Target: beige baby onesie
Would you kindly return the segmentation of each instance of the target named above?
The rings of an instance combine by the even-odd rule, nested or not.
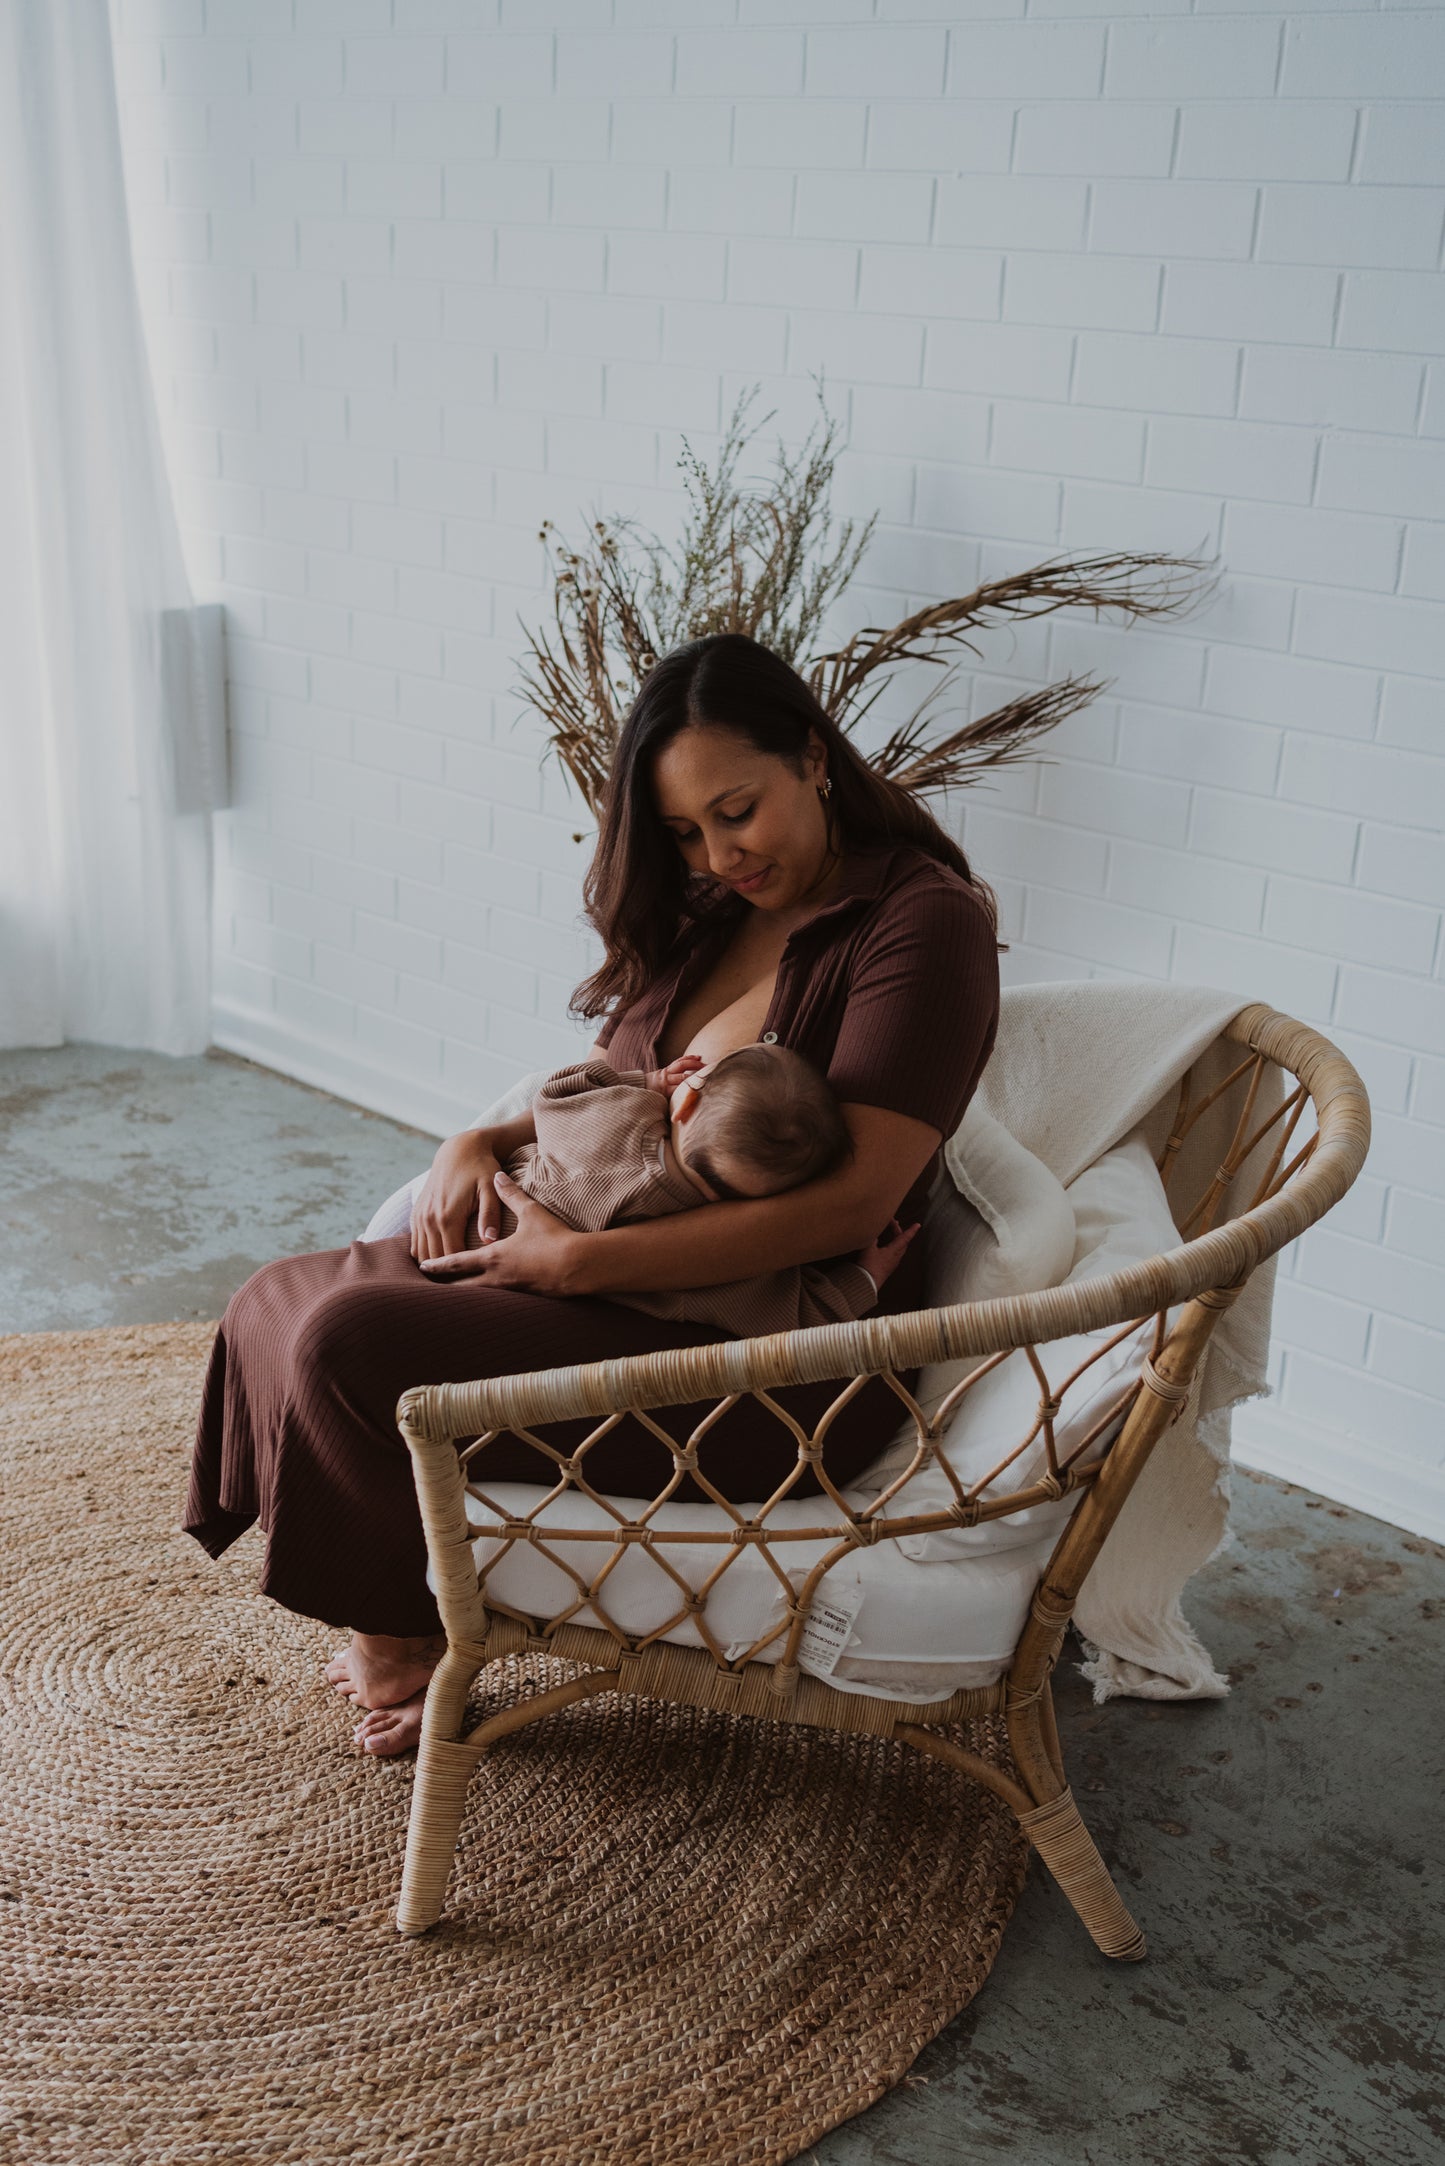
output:
[[[708,1205],[678,1167],[670,1141],[667,1097],[645,1087],[638,1070],[620,1074],[596,1058],[556,1072],[541,1088],[532,1105],[537,1140],[511,1156],[506,1169],[532,1197],[577,1230],[594,1231]],[[755,1336],[820,1324],[854,1320],[876,1305],[877,1293],[869,1273],[848,1259],[794,1266],[715,1286],[639,1293],[614,1292],[605,1297],[662,1319],[712,1324],[737,1336]],[[515,1230],[515,1217],[502,1209],[502,1235]]]

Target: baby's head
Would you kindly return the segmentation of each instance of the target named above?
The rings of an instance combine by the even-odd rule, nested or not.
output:
[[[730,1053],[681,1083],[671,1097],[673,1145],[688,1174],[712,1200],[741,1200],[778,1194],[833,1169],[851,1150],[851,1140],[837,1100],[825,1079],[811,1063],[784,1045],[757,1043]]]

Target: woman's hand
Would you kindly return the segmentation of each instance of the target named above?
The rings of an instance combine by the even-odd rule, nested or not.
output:
[[[424,1186],[413,1205],[410,1233],[410,1253],[421,1265],[465,1248],[470,1220],[478,1221],[478,1241],[488,1245],[496,1240],[501,1226],[494,1185],[500,1169],[491,1131],[470,1129],[447,1139],[438,1150]]]
[[[456,1250],[420,1260],[422,1271],[439,1279],[482,1277],[492,1284],[537,1293],[560,1295],[573,1291],[572,1277],[578,1242],[587,1239],[535,1200],[494,1162],[491,1186],[517,1220],[515,1233],[500,1239],[482,1227],[479,1247]]]
[[[880,1294],[885,1284],[897,1268],[908,1248],[920,1229],[920,1222],[915,1222],[904,1231],[895,1216],[877,1239],[859,1252],[855,1260],[872,1278]]]

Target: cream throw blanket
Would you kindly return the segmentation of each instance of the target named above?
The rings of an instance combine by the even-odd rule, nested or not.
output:
[[[1243,1005],[1237,994],[1202,986],[1064,980],[1004,990],[997,1044],[948,1156],[959,1168],[958,1184],[991,1228],[1019,1204],[1018,1168],[996,1146],[970,1151],[970,1129],[982,1140],[991,1116],[1065,1186],[1140,1123],[1156,1157],[1168,1136],[1180,1076],[1198,1060],[1201,1097],[1246,1054],[1218,1034]],[[1230,1409],[1241,1400],[1265,1393],[1274,1269],[1272,1257],[1255,1269],[1238,1301],[1221,1316],[1197,1373],[1185,1415],[1164,1433],[1100,1554],[1076,1607],[1075,1622],[1089,1646],[1085,1668],[1099,1701],[1120,1694],[1152,1698],[1219,1697],[1229,1689],[1179,1608],[1184,1583],[1216,1552],[1227,1532]],[[1220,1163],[1232,1135],[1233,1116],[1217,1106],[1196,1125],[1171,1174],[1170,1198],[1192,1203]],[[1244,1207],[1272,1148],[1272,1132],[1226,1191],[1217,1221]],[[406,1230],[412,1206],[409,1183],[378,1209],[362,1239],[376,1239]],[[526,1109],[546,1074],[525,1076],[474,1125],[500,1121]],[[1283,1092],[1283,1074],[1270,1064],[1256,1099],[1254,1126],[1274,1110]],[[1034,1253],[1052,1252],[1057,1264],[1038,1283],[1056,1284],[1068,1270],[1068,1251],[1045,1229]],[[991,1177],[999,1181],[999,1218],[985,1189]],[[1048,1215],[1047,1180],[1040,1180],[1038,1210]]]
[[[1184,1584],[1220,1547],[1227,1533],[1230,1409],[1244,1399],[1265,1394],[1275,1258],[1256,1267],[1239,1299],[1221,1316],[1201,1362],[1184,1416],[1164,1432],[1091,1572],[1075,1610],[1075,1623],[1089,1646],[1086,1667],[1098,1701],[1120,1694],[1154,1698],[1221,1697],[1229,1688],[1180,1610]],[[1198,1061],[1196,1102],[1248,1054],[1218,1034],[1244,1004],[1236,993],[1190,985],[1066,980],[1005,989],[997,1041],[975,1100],[1067,1185],[1139,1124],[1156,1156],[1170,1132],[1179,1079]],[[1199,1120],[1174,1164],[1168,1192],[1176,1213],[1195,1202],[1228,1149],[1240,1100],[1236,1089]],[[1277,1137],[1278,1123],[1226,1189],[1215,1224],[1245,1208]],[[1269,1063],[1254,1102],[1252,1129],[1275,1110],[1286,1089],[1282,1071]]]

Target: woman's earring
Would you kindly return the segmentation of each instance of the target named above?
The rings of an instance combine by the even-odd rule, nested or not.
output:
[[[818,787],[819,798],[826,800],[830,797],[832,788],[831,777],[825,774],[824,780]]]

